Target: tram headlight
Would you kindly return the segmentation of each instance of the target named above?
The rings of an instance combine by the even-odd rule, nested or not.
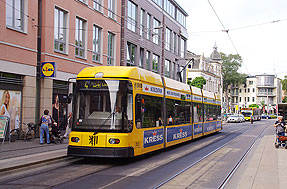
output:
[[[81,140],[77,137],[71,137],[71,142],[75,142],[77,143]]]
[[[120,142],[120,140],[118,139],[110,138],[109,141],[110,144],[119,144]]]

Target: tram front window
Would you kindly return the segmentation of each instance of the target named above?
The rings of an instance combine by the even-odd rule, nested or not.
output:
[[[126,132],[131,131],[132,127],[132,83],[128,81],[114,80],[84,80],[82,81],[77,81],[77,89],[75,101],[74,100],[75,106],[74,112],[75,118],[75,123],[72,130],[100,131],[122,132]]]
[[[242,113],[244,116],[245,117],[251,117],[252,116],[252,112],[250,111],[242,111]]]

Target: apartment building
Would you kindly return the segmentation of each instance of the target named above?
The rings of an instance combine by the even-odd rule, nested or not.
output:
[[[203,77],[206,79],[206,83],[203,87],[203,89],[211,92],[221,94],[222,90],[221,88],[222,76],[222,59],[220,54],[217,50],[217,48],[216,43],[213,48],[213,50],[209,57],[205,57],[204,55],[197,55],[189,51],[187,51],[187,59],[192,59],[192,60],[188,66],[188,69],[187,76],[190,81],[197,77]]]
[[[276,105],[282,102],[282,87],[280,79],[275,76],[277,75],[267,74],[261,74],[253,76],[247,76],[245,84],[229,86],[227,92],[228,102],[226,98],[226,94],[224,94],[224,108],[227,108],[227,102],[230,108],[229,112],[236,112],[240,111],[240,108],[248,107],[252,104],[256,104],[262,109],[264,113],[272,114],[276,114]]]
[[[184,81],[186,80],[185,70],[181,71],[186,63],[186,46],[188,37],[186,27],[186,18],[188,15],[176,1],[172,0],[147,0],[143,1],[139,0],[123,0],[122,21],[121,66],[137,66],[160,74],[173,79],[180,80],[176,73],[182,71],[181,75]]]
[[[16,119],[12,117],[19,117],[25,122],[38,120],[39,115],[47,108],[56,120],[64,127],[65,121],[68,111],[72,111],[65,104],[61,103],[62,97],[73,90],[73,81],[69,78],[75,78],[79,71],[88,66],[120,65],[121,11],[122,5],[120,0],[71,0],[67,1],[47,0],[34,1],[22,0],[7,0],[0,2],[0,28],[1,32],[0,39],[0,49],[1,47],[0,61],[1,65],[0,70],[0,95],[4,94],[5,90],[9,90],[11,102],[9,109],[9,114],[11,115],[11,123]],[[53,72],[53,74],[43,74],[44,70],[46,72]],[[46,63],[50,66],[42,67]]]

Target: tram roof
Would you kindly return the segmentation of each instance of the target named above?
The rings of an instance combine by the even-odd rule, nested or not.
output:
[[[208,91],[202,90],[203,97],[212,98],[210,99],[215,99],[214,93]]]
[[[133,79],[155,84],[158,85],[162,85],[162,81],[160,75],[147,70],[136,67],[115,66],[97,66],[93,67],[88,67],[84,69],[78,74],[77,78],[95,78],[96,73],[102,72],[103,74],[102,78],[124,78]]]
[[[202,96],[201,89],[193,86],[191,86],[192,92],[192,94],[195,94],[199,96]]]
[[[190,93],[190,89],[189,85],[185,84],[169,78],[165,77],[164,76],[165,83],[165,87],[178,90],[181,91],[183,91],[187,93]]]

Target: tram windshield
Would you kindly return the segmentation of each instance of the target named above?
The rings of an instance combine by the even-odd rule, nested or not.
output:
[[[73,130],[98,131],[124,132],[128,132],[132,130],[132,103],[133,105],[132,98],[132,83],[128,81],[124,80],[81,80],[77,82],[77,87],[76,96],[74,102],[74,118]]]
[[[242,110],[242,112],[241,112],[244,116],[245,117],[251,117],[252,115],[252,110]]]

